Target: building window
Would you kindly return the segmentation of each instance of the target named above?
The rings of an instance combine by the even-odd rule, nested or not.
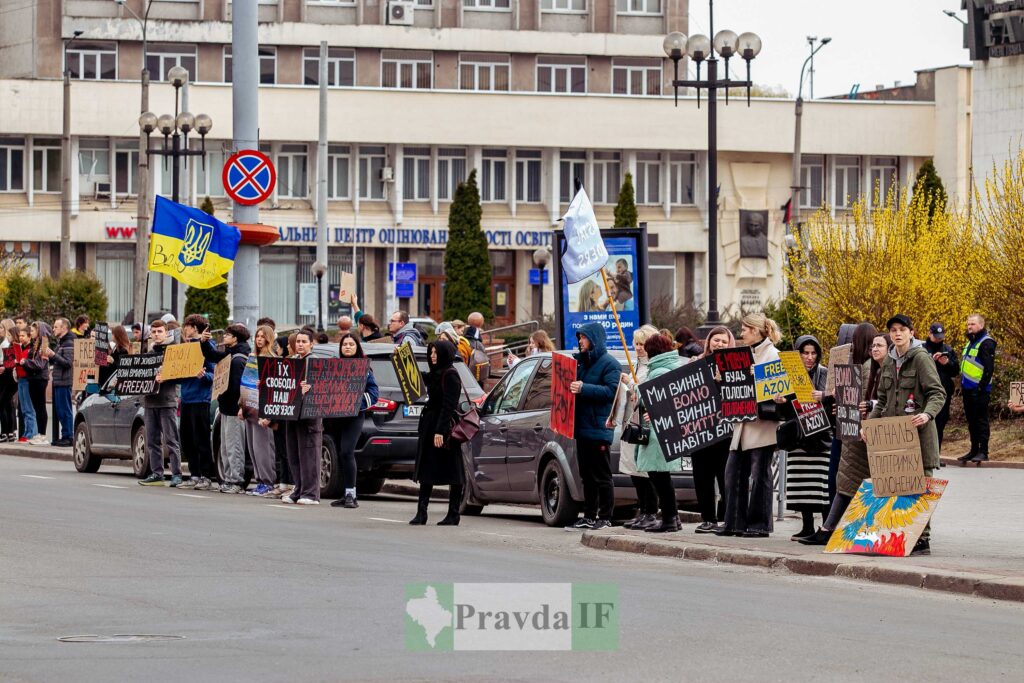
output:
[[[438,153],[439,157],[438,164],[438,199],[448,201],[453,199],[458,185],[466,180],[467,172],[466,150],[462,148],[441,148]]]
[[[696,154],[692,153],[675,153],[670,158],[671,203],[675,205],[695,205]]]
[[[433,60],[429,53],[400,53],[396,51],[384,50],[382,54],[381,73],[381,81],[382,87],[389,88],[414,89],[428,89],[432,87]]]
[[[617,0],[616,5],[618,14],[631,14],[654,15],[660,16],[662,12],[661,7],[661,0]]]
[[[96,261],[96,275],[102,284],[107,295],[108,302],[106,314],[106,320],[122,320],[132,306],[134,262],[133,257],[134,249],[114,248],[104,245],[103,249],[97,250]]]
[[[540,150],[517,150],[516,155],[516,201],[522,203],[541,203],[542,171],[542,156]]]
[[[593,158],[593,166],[592,199],[594,203],[603,204],[617,203],[621,184],[621,169],[620,152],[595,152]]]
[[[884,205],[889,191],[892,190],[898,198],[898,157],[870,157],[869,175],[871,186],[872,206]]]
[[[834,201],[836,208],[845,209],[851,208],[857,202],[861,195],[860,184],[860,177],[861,171],[860,158],[856,156],[837,156],[835,164],[835,194]]]
[[[509,91],[510,71],[509,57],[505,55],[496,56],[478,55],[465,55],[460,55],[460,89],[466,90],[489,91]]]
[[[412,201],[420,200],[425,201],[430,200],[430,149],[425,147],[406,147],[403,151],[403,195],[405,200]]]
[[[336,200],[346,200],[350,198],[349,170],[350,166],[350,148],[346,146],[330,145],[328,149],[328,198]]]
[[[481,192],[481,199],[485,202],[506,202],[506,189],[507,151],[499,149],[484,149],[482,155]]]
[[[329,87],[354,87],[355,59],[355,51],[349,49],[329,48],[327,60],[327,83]],[[305,85],[319,85],[319,73],[320,69],[319,48],[306,48],[303,52],[303,72]]]
[[[586,0],[542,0],[542,10],[549,12],[582,12],[586,11]]]
[[[359,173],[359,198],[367,200],[385,200],[384,181],[382,176],[386,163],[385,147],[381,146],[364,146],[359,148],[359,157],[358,161]]]
[[[495,10],[506,10],[510,9],[510,0],[463,0],[463,7],[470,9]]]
[[[645,96],[656,96],[661,94],[662,66],[660,60],[632,59],[616,59],[613,63],[613,94],[619,94]]]
[[[671,253],[648,252],[648,276],[649,298],[648,302],[650,310],[668,311],[676,309],[676,291],[675,282],[676,278],[675,255]]]
[[[139,149],[137,141],[123,141],[116,143],[115,151],[114,180],[114,191],[117,196],[135,196],[138,192]]]
[[[661,203],[660,193],[661,162],[659,153],[639,153],[637,157],[636,204],[643,204],[656,205]]]
[[[803,189],[799,193],[800,208],[817,209],[824,204],[824,155],[802,155],[801,160],[800,184]]]
[[[586,188],[586,156],[584,151],[562,151],[560,155],[559,170],[559,193],[561,203],[570,203],[575,194],[575,181],[579,180]]]
[[[308,195],[307,175],[308,157],[308,151],[305,145],[299,144],[286,144],[281,146],[277,156],[277,193],[280,198],[305,199]]]
[[[196,64],[196,47],[192,45],[160,44],[151,44],[147,47],[146,66],[152,80],[159,81],[166,81],[168,71],[175,66],[181,66],[188,71],[190,82],[195,82],[197,73]]]
[[[103,139],[84,139],[79,142],[78,165],[80,196],[87,196],[94,195],[98,189],[97,183],[110,183],[110,153],[108,141]]]
[[[276,84],[277,60],[276,47],[261,47],[258,48],[259,62],[259,84]],[[224,46],[223,69],[223,77],[225,83],[231,83],[233,76],[232,46]]]
[[[537,92],[572,93],[586,93],[586,57],[537,57]]]
[[[57,193],[61,191],[61,156],[60,141],[56,139],[50,139],[44,140],[38,139],[33,142],[33,191],[43,193]]]
[[[66,51],[67,68],[71,78],[90,80],[117,80],[117,52],[116,43],[78,43]]]
[[[222,178],[224,164],[229,155],[221,149],[207,151],[205,157],[205,165],[201,159],[195,159],[197,177],[197,183],[196,200],[205,197],[225,197]]]
[[[0,192],[17,192],[24,191],[24,140],[16,138],[0,138]]]

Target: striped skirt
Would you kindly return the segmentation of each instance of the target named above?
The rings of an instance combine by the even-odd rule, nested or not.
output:
[[[828,492],[829,453],[809,453],[798,449],[787,453],[786,472],[786,499],[787,509],[795,511],[827,509],[830,503]]]

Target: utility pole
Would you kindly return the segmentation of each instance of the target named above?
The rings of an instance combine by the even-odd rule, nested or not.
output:
[[[805,71],[816,53],[831,41],[831,37],[823,37],[818,45],[806,59],[801,70],[800,81],[798,88],[798,96],[795,103],[795,127],[794,150],[792,160],[792,175],[789,230],[793,232],[799,227],[800,202],[800,193],[803,188],[801,181],[801,168],[802,164],[801,149],[803,97],[802,93]]]
[[[63,114],[61,164],[62,174],[60,264],[61,272],[71,271],[71,231],[70,227],[71,209],[71,172],[72,166],[71,143],[71,96],[70,65],[67,58],[68,50],[74,42],[84,31],[74,31],[73,36],[67,43],[64,48],[63,91]]]
[[[327,314],[327,299],[322,283],[323,273],[329,273],[328,246],[327,194],[328,154],[328,43],[323,40],[320,44],[319,65],[319,132],[317,162],[317,210],[317,225],[316,260],[320,274],[318,278],[318,331],[322,331],[322,322]]]

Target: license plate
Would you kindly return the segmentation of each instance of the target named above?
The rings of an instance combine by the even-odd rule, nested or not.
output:
[[[422,412],[422,405],[403,405],[403,415],[406,417],[419,417]]]

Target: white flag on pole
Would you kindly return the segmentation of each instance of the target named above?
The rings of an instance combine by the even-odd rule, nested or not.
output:
[[[561,255],[561,264],[568,284],[581,281],[598,272],[608,263],[609,256],[600,233],[593,207],[584,189],[580,187],[563,218],[563,230],[567,245],[565,253]]]

